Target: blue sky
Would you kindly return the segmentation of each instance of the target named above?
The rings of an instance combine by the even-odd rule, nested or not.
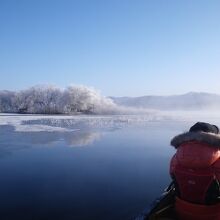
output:
[[[53,84],[61,87],[65,87],[71,84],[81,84],[91,86],[99,90],[105,95],[122,96],[159,95],[179,94],[191,91],[211,92],[220,94],[220,68],[219,64],[220,52],[220,1],[206,0],[92,0],[0,0],[0,89],[16,90],[24,89],[37,84]]]

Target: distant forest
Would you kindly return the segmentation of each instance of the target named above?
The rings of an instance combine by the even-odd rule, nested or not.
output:
[[[87,87],[83,86],[71,86],[65,89],[61,89],[53,86],[35,86],[28,89],[16,92],[10,91],[0,91],[0,112],[5,113],[13,113],[46,114],[72,114],[76,113],[95,114],[109,113],[115,110],[116,106],[112,100],[108,98],[101,96],[99,92],[92,88]]]

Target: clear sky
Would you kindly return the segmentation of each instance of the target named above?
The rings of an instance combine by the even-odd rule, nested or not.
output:
[[[220,0],[99,0],[0,0],[0,89],[16,90],[24,89],[37,84],[53,84],[61,87],[65,87],[71,84],[81,84],[91,86],[101,91],[103,95],[122,96],[159,95],[179,94],[192,91],[220,93]]]

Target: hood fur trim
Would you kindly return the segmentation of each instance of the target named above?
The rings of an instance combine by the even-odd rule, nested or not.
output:
[[[177,148],[182,144],[185,142],[194,141],[203,142],[210,145],[211,146],[218,148],[220,148],[220,134],[209,133],[205,132],[187,132],[182,134],[181,134],[174,137],[171,141],[171,145]]]

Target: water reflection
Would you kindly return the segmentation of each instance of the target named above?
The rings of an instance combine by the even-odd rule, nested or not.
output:
[[[156,197],[160,194],[163,189],[170,181],[168,173],[169,161],[173,149],[168,147],[170,138],[180,129],[187,127],[176,123],[158,123],[152,122],[143,127],[132,127],[114,130],[116,126],[112,126],[112,130],[95,128],[91,129],[87,128],[76,131],[63,132],[59,131],[47,132],[26,132],[16,131],[13,126],[0,126],[0,156],[5,158],[0,160],[0,171],[1,175],[0,188],[0,220],[28,219],[47,219],[60,220],[79,219],[83,220],[90,219],[113,220],[130,219],[134,215],[140,212]],[[66,146],[90,146],[82,148],[71,148]]]
[[[98,141],[101,137],[101,133],[98,131],[85,130],[81,131],[81,130],[65,132],[53,131],[55,132],[48,132],[44,131],[38,132],[20,132],[15,130],[14,126],[8,125],[0,125],[0,158],[10,155],[14,151],[15,151],[36,146],[53,146],[56,142],[63,141],[67,146],[72,147],[79,147],[91,145],[96,141]]]
[[[78,146],[80,147],[89,145],[93,144],[93,143],[101,138],[101,134],[97,132],[85,131],[76,131],[70,135],[70,133],[66,133],[64,136],[65,141],[68,143],[68,146],[73,147]]]

